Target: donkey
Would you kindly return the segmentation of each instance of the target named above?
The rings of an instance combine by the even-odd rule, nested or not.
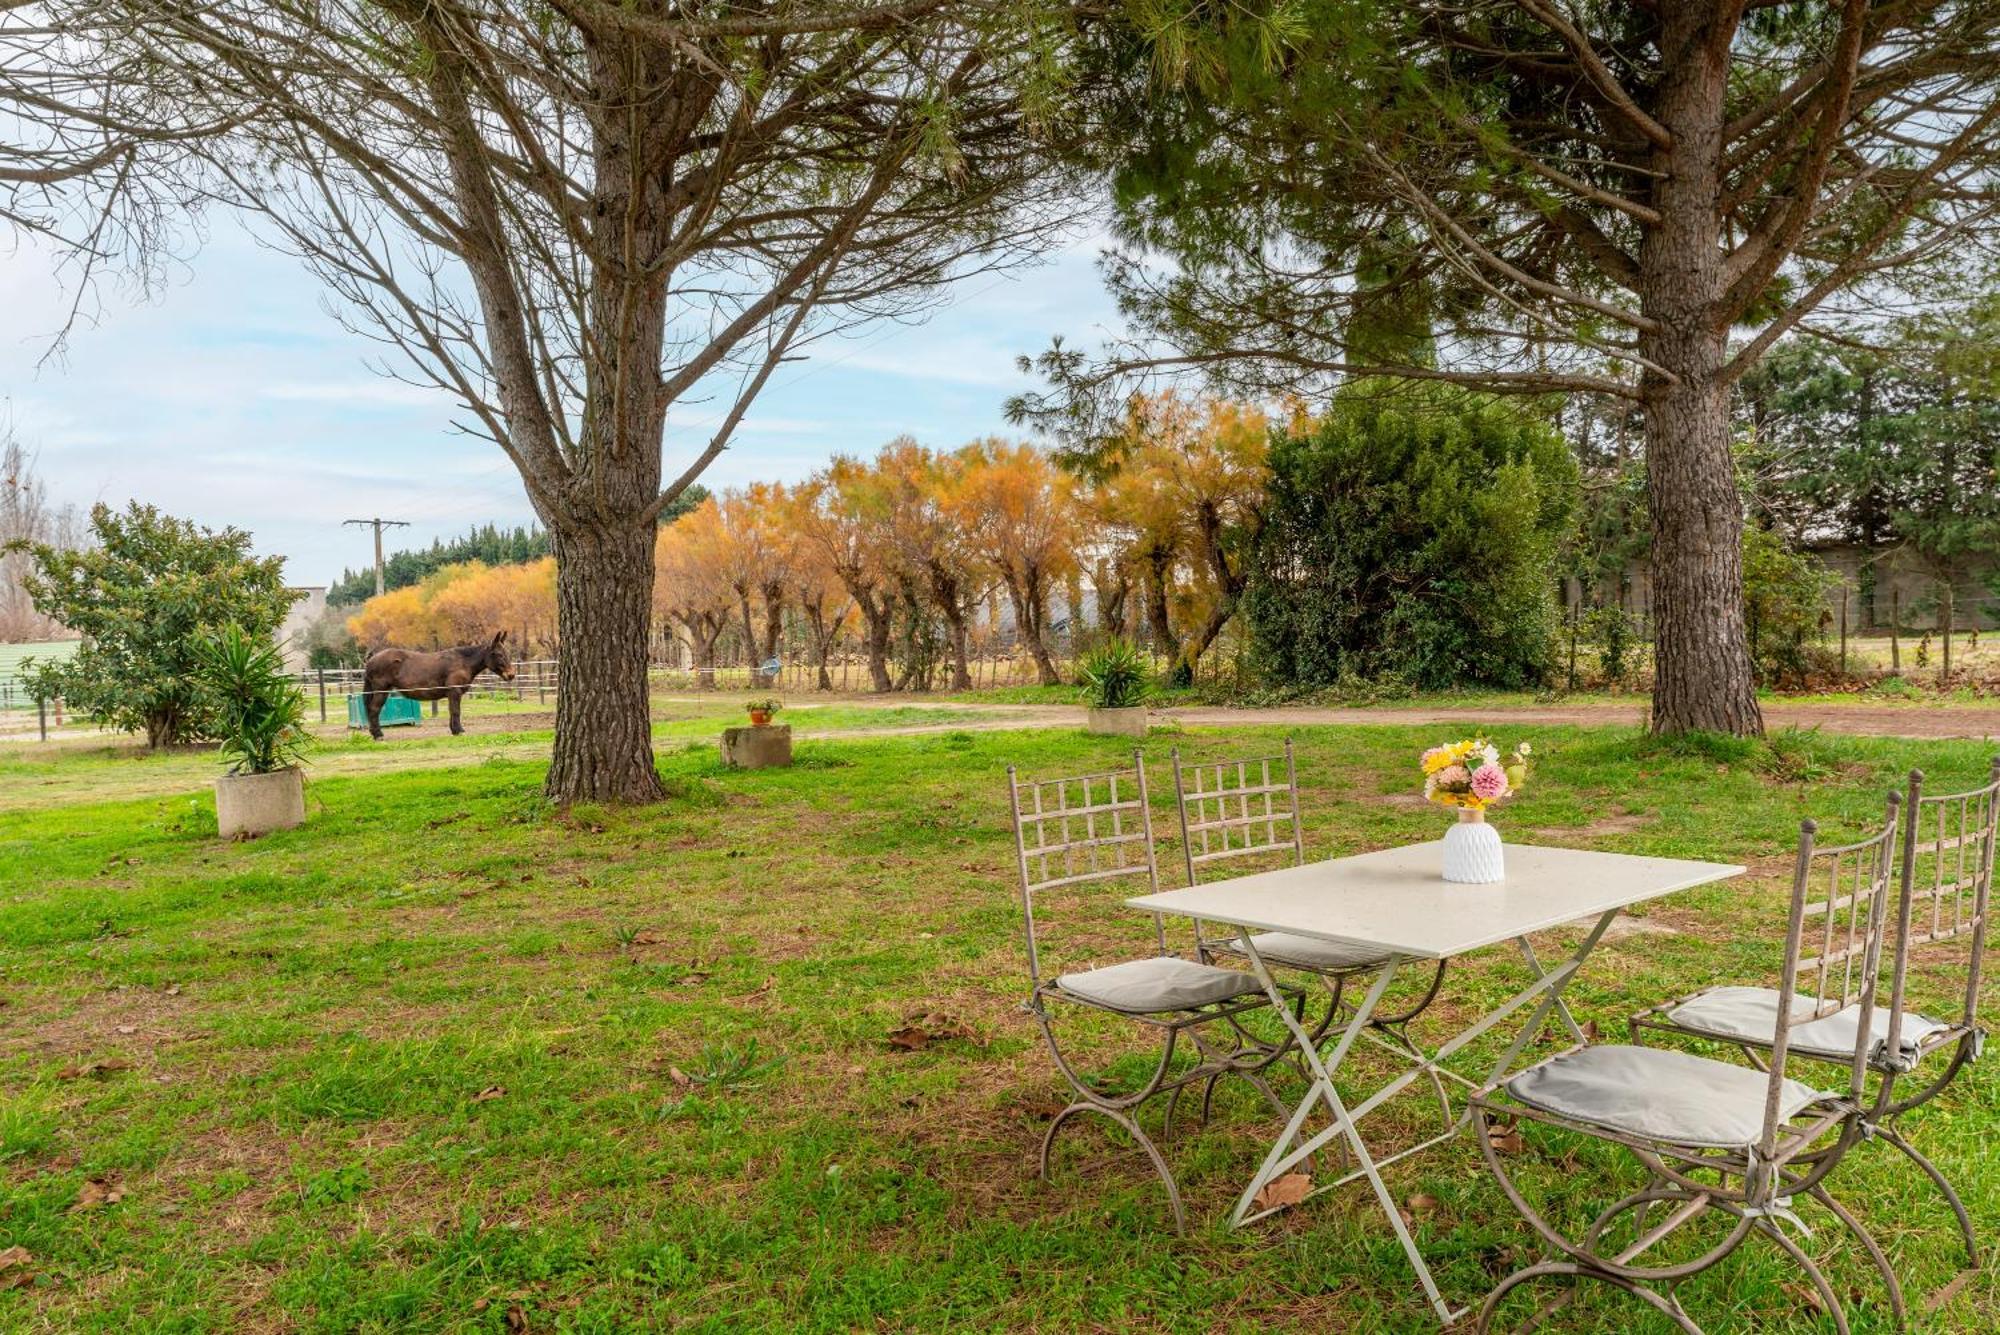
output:
[[[492,671],[503,680],[512,680],[516,674],[503,644],[507,634],[503,628],[490,641],[431,652],[394,648],[381,649],[367,659],[364,669],[364,697],[370,735],[374,740],[381,740],[380,714],[391,690],[417,700],[449,699],[450,733],[462,735],[460,704],[475,677],[483,671]]]

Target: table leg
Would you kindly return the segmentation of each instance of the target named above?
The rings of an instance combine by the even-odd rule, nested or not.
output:
[[[1331,1053],[1324,1057],[1285,1002],[1282,993],[1246,929],[1240,933],[1242,949],[1255,974],[1299,1046],[1311,1076],[1311,1085],[1231,1214],[1233,1227],[1275,1212],[1256,1209],[1255,1200],[1264,1187],[1337,1137],[1345,1137],[1360,1167],[1337,1182],[1314,1188],[1313,1195],[1358,1176],[1366,1176],[1441,1324],[1448,1327],[1465,1314],[1445,1302],[1395,1200],[1381,1178],[1378,1163],[1360,1136],[1356,1121],[1423,1073],[1539,995],[1541,1000],[1493,1069],[1488,1086],[1504,1076],[1554,1013],[1580,1042],[1583,1036],[1561,994],[1590,955],[1620,910],[1604,913],[1574,952],[1554,969],[1543,969],[1525,936],[1516,941],[1534,977],[1526,989],[1488,1013],[1350,1112],[1332,1078],[1363,1031],[1403,960],[1392,956],[1381,968]],[[1300,1143],[1299,1137],[1316,1104],[1324,1103],[1334,1125]],[[1383,1162],[1391,1162],[1413,1151],[1403,1151]]]
[[[1378,1200],[1441,1323],[1449,1325],[1459,1316],[1444,1300],[1426,1262],[1331,1079],[1367,1023],[1403,960],[1393,955],[1383,965],[1330,1055],[1324,1059],[1301,1023],[1283,1003],[1282,994],[1246,929],[1239,937],[1247,958],[1287,1027],[1292,1031],[1312,1075],[1312,1086],[1236,1206],[1231,1223],[1240,1224],[1265,1212],[1256,1211],[1255,1200],[1266,1184],[1335,1136],[1344,1136]],[[1324,1103],[1334,1126],[1288,1153],[1316,1101]]]

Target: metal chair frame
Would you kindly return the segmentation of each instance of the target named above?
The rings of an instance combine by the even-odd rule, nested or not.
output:
[[[1293,865],[1304,865],[1305,857],[1293,742],[1287,737],[1282,754],[1185,765],[1177,747],[1171,752],[1184,860],[1189,886],[1201,884],[1201,869],[1248,855],[1282,856],[1289,845]],[[1338,1020],[1353,1009],[1344,992],[1349,979],[1376,974],[1380,960],[1337,969],[1318,969],[1298,962],[1272,961],[1284,969],[1316,976],[1328,993],[1327,1011],[1309,1031],[1318,1043]],[[1400,1055],[1418,1055],[1405,1028],[1437,998],[1449,963],[1439,959],[1422,996],[1403,1011],[1369,1018],[1368,1028],[1389,1036]],[[1235,934],[1210,938],[1197,921],[1197,948],[1203,960],[1215,955],[1244,958],[1243,947]],[[1273,777],[1273,766],[1282,765],[1282,782]]]
[[[1870,1052],[1870,1069],[1878,1074],[1910,1078],[1931,1054],[1950,1048],[1950,1062],[1913,1092],[1872,1104],[1867,1131],[1904,1154],[1937,1188],[1951,1207],[1970,1268],[1982,1265],[1976,1234],[1961,1196],[1939,1168],[1911,1144],[1896,1124],[1904,1115],[1937,1097],[1981,1051],[1985,1037],[1978,1013],[1996,846],[2000,846],[2000,756],[1994,758],[1986,785],[1966,792],[1924,796],[1922,771],[1912,770],[1903,803],[1896,933],[1908,945],[1895,951],[1889,1002],[1897,1032]],[[1953,1023],[1927,1035],[1905,1056],[1899,1030],[1907,998],[1909,950],[1970,936],[1961,1013]],[[1698,992],[1635,1014],[1629,1022],[1634,1043],[1651,1033],[1719,1040],[1737,1045],[1754,1064],[1763,1065],[1769,1045],[1674,1022],[1669,1013],[1703,994]],[[1928,857],[1929,884],[1919,888],[1919,872]],[[1825,1060],[1802,1052],[1804,1060]]]
[[[1590,1280],[1622,1290],[1653,1307],[1691,1335],[1702,1330],[1680,1304],[1675,1287],[1728,1257],[1755,1232],[1776,1244],[1805,1274],[1842,1335],[1849,1331],[1844,1305],[1823,1271],[1780,1227],[1797,1195],[1826,1206],[1860,1242],[1884,1282],[1899,1325],[1904,1311],[1901,1293],[1884,1252],[1859,1221],[1825,1189],[1825,1181],[1848,1151],[1869,1134],[1871,1115],[1892,1102],[1896,1072],[1882,1073],[1872,1102],[1866,1092],[1874,1046],[1869,1042],[1887,929],[1900,797],[1891,793],[1879,832],[1855,843],[1819,848],[1814,821],[1802,822],[1789,908],[1775,1031],[1763,1068],[1769,1073],[1761,1133],[1754,1147],[1716,1149],[1677,1144],[1566,1117],[1507,1098],[1507,1076],[1471,1099],[1479,1142],[1489,1168],[1517,1211],[1558,1254],[1503,1278],[1484,1302],[1474,1329],[1487,1332],[1501,1303],[1515,1288],[1547,1278],[1567,1278],[1571,1286],[1528,1320],[1530,1330],[1573,1298],[1577,1281]],[[1649,1172],[1648,1185],[1615,1201],[1573,1240],[1532,1207],[1503,1161],[1493,1135],[1495,1118],[1540,1123],[1626,1147]],[[1858,1008],[1858,1028],[1845,1095],[1823,1097],[1787,1119],[1781,1116],[1791,1030],[1852,1006]],[[1735,1219],[1724,1237],[1690,1260],[1648,1265],[1643,1254],[1712,1209]],[[1615,1249],[1607,1234],[1614,1220],[1632,1214],[1633,1241]],[[1811,957],[1805,956],[1808,919],[1823,917]],[[1808,893],[1823,871],[1826,897],[1809,902]],[[1899,1041],[1900,1017],[1890,1015],[1888,1043]],[[1906,937],[1894,947],[1898,972],[1908,951]],[[1586,1047],[1580,1043],[1537,1064],[1544,1065]],[[1648,1228],[1654,1209],[1665,1208],[1665,1218]]]
[[[1037,1021],[1056,1066],[1073,1091],[1073,1101],[1051,1120],[1038,1151],[1038,1174],[1047,1179],[1052,1145],[1062,1126],[1084,1113],[1098,1114],[1122,1128],[1140,1145],[1166,1189],[1178,1231],[1185,1232],[1185,1214],[1177,1182],[1158,1146],[1136,1120],[1141,1107],[1163,1093],[1169,1098],[1161,1135],[1170,1137],[1180,1093],[1194,1084],[1234,1074],[1247,1080],[1282,1117],[1287,1111],[1261,1074],[1289,1051],[1289,1045],[1271,1049],[1241,1027],[1238,1017],[1271,1005],[1261,989],[1235,998],[1181,1010],[1145,1013],[1121,1010],[1062,988],[1058,977],[1044,977],[1035,898],[1057,888],[1141,878],[1148,893],[1160,889],[1144,757],[1135,749],[1132,768],[1045,780],[1022,780],[1013,765],[1007,769],[1020,876],[1024,934],[1031,989],[1024,1006]],[[1076,1068],[1059,1039],[1050,1006],[1053,1001],[1123,1016],[1157,1034],[1161,1052],[1149,1078],[1134,1090],[1115,1095],[1101,1092]],[[1193,1066],[1175,1075],[1171,1067],[1183,1036],[1197,1051]],[[1163,919],[1154,915],[1157,955],[1170,956]],[[1231,1031],[1227,1043],[1217,1043],[1207,1031],[1219,1025]]]

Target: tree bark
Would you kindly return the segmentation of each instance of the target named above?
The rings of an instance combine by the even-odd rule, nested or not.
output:
[[[646,651],[654,568],[654,524],[643,521],[576,532],[556,530],[552,535],[556,556],[558,630],[564,648],[553,752],[545,793],[553,801],[650,802],[663,795],[651,747]]]
[[[856,597],[864,621],[871,686],[875,693],[884,694],[893,692],[893,681],[888,667],[889,651],[893,628],[893,598],[884,594],[878,603],[873,597]]]
[[[952,690],[961,692],[973,689],[969,669],[969,634],[966,611],[959,580],[950,569],[933,562],[928,569],[932,595],[946,621],[953,658]]]
[[[1063,680],[1054,665],[1044,640],[1043,625],[1045,618],[1045,581],[1038,577],[1038,572],[1011,572],[1006,582],[1016,615],[1017,629],[1037,667],[1039,683],[1044,686],[1061,685]]]
[[[1654,525],[1652,552],[1657,676],[1652,701],[1652,729],[1663,736],[1703,730],[1750,737],[1764,732],[1745,629],[1741,560],[1742,508],[1735,481],[1722,370],[1726,360],[1725,276],[1715,207],[1720,191],[1727,60],[1715,57],[1714,5],[1663,5],[1661,43],[1670,77],[1660,90],[1658,116],[1674,143],[1655,153],[1657,226],[1647,228],[1639,254],[1641,310],[1653,325],[1639,334],[1639,352],[1652,364],[1641,376],[1648,493]]]
[[[1172,555],[1156,547],[1145,554],[1148,564],[1145,583],[1146,611],[1151,636],[1158,651],[1165,655],[1173,655],[1177,648],[1172,628],[1168,602],[1168,587],[1171,573]]]

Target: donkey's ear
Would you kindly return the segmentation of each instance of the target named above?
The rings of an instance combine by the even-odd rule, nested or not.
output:
[[[496,633],[492,641],[493,646],[497,647],[506,639],[507,633],[507,629],[502,629]]]

